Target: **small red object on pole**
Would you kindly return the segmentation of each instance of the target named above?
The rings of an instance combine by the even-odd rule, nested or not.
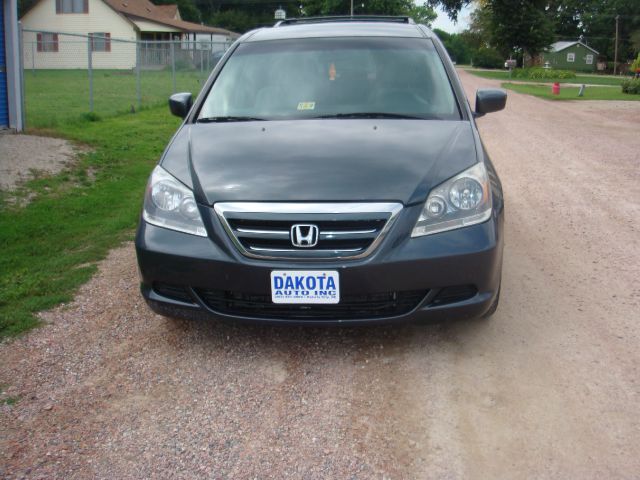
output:
[[[559,95],[560,93],[560,83],[558,82],[554,82],[552,86],[552,94],[555,95]]]

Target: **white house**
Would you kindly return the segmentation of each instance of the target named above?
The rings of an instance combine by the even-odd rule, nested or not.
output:
[[[165,64],[170,48],[169,43],[161,43],[170,40],[181,40],[182,49],[197,49],[196,41],[220,45],[229,44],[237,38],[239,34],[224,29],[183,21],[177,5],[155,5],[148,0],[39,0],[21,19],[24,32],[24,68],[47,69],[86,69],[90,58],[93,68],[128,69],[135,67],[137,58],[143,58],[142,65]],[[145,41],[139,48],[136,41]]]

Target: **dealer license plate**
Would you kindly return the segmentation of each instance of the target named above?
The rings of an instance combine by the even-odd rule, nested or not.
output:
[[[339,275],[337,271],[313,271],[279,270],[271,272],[271,285],[272,299],[273,303],[286,304],[337,304],[340,300],[340,294]]]

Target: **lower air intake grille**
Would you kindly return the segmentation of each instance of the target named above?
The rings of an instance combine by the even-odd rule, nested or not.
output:
[[[198,294],[207,306],[218,313],[230,315],[269,319],[336,320],[362,319],[391,317],[406,314],[415,309],[428,292],[424,290],[380,293],[344,296],[338,305],[323,305],[273,304],[270,295],[217,290],[197,290]]]
[[[452,286],[443,288],[438,292],[429,305],[432,306],[438,306],[445,305],[469,299],[473,297],[477,294],[477,290],[475,286],[471,285],[464,285],[460,286]]]
[[[153,285],[153,290],[160,295],[176,300],[187,302],[193,302],[193,300],[187,289],[183,286],[156,282]]]

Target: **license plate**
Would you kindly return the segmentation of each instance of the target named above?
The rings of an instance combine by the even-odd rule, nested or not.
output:
[[[340,300],[340,296],[339,275],[337,271],[303,271],[288,270],[284,271],[271,271],[271,285],[272,299],[273,303],[284,304],[337,304]]]

